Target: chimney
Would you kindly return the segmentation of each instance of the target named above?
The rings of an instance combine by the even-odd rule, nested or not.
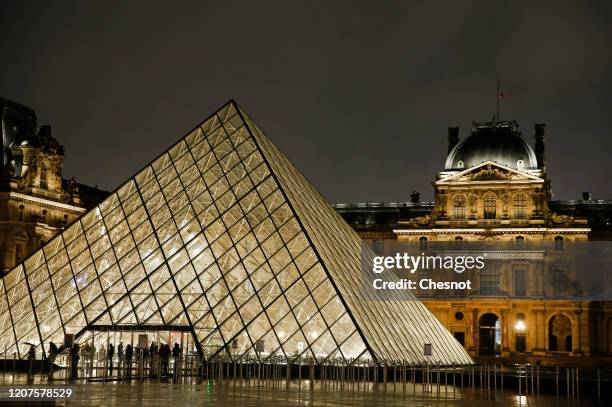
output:
[[[546,124],[535,124],[535,153],[537,162],[540,169],[545,170],[545,144],[544,137]]]
[[[420,202],[420,195],[418,191],[413,191],[410,196],[411,200],[412,203],[417,204]]]
[[[448,130],[448,154],[452,150],[459,141],[459,127],[449,127]]]

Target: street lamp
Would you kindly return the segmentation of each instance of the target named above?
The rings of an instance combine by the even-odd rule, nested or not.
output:
[[[517,320],[514,327],[516,331],[522,332],[526,329],[526,325],[524,321],[524,315],[521,313],[520,312],[517,316]]]

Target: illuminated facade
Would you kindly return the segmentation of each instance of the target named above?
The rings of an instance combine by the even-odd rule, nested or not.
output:
[[[525,142],[515,122],[494,121],[485,123],[474,123],[470,135],[460,142],[457,128],[449,128],[449,146],[445,166],[433,182],[435,202],[420,202],[417,196],[409,203],[389,205],[376,204],[336,205],[337,209],[362,237],[381,247],[388,241],[407,242],[425,252],[436,244],[464,251],[472,247],[486,247],[488,251],[499,252],[497,260],[488,260],[486,270],[466,273],[474,285],[470,291],[417,292],[418,296],[473,356],[535,357],[539,360],[557,360],[569,356],[605,355],[612,353],[612,301],[594,301],[593,296],[582,293],[577,269],[567,258],[567,251],[583,247],[592,235],[594,239],[609,239],[611,205],[590,200],[589,194],[571,208],[567,204],[551,201],[550,182],[546,175],[544,148],[544,125],[535,125],[535,149]],[[612,284],[612,275],[603,264],[599,287]],[[597,229],[593,235],[589,219]],[[438,272],[438,282],[445,278]]]
[[[302,358],[353,360],[357,358],[424,363],[423,344],[432,343],[434,352],[428,361],[446,364],[470,364],[470,356],[434,316],[409,293],[396,293],[389,301],[378,301],[363,290],[360,280],[361,239],[238,107],[231,101],[96,206],[0,279],[0,349],[25,357],[29,341],[40,349],[51,341],[62,344],[65,334],[74,334],[78,342],[88,342],[91,331],[100,326],[123,329],[161,326],[191,331],[199,353],[207,357],[224,355],[235,360],[242,357],[295,359]]]
[[[85,212],[91,204],[91,198],[98,199],[95,195],[89,195],[85,192],[97,193],[95,189],[77,183],[74,179],[66,180],[62,179],[62,170],[64,158],[64,148],[52,135],[50,126],[37,127],[35,112],[30,108],[4,98],[0,98],[0,126],[2,153],[0,164],[0,275],[9,270]]]

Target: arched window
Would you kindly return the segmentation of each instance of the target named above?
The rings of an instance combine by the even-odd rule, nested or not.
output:
[[[572,343],[572,324],[569,318],[562,314],[556,314],[549,322],[549,336],[549,351],[557,351],[570,352],[573,350]]]
[[[483,204],[484,206],[484,219],[495,219],[496,217],[496,213],[497,201],[494,195],[493,194],[489,194],[485,196]]]
[[[515,247],[521,249],[525,247],[525,238],[522,236],[516,236],[515,239]]]
[[[554,241],[554,250],[563,250],[564,248],[564,240],[563,236],[555,236]]]
[[[46,189],[48,188],[47,179],[47,169],[45,164],[44,161],[41,165],[40,176],[40,188],[42,189]]]
[[[457,195],[453,200],[453,215],[454,219],[465,219],[466,217],[466,201],[465,196],[461,195]]]
[[[527,214],[527,197],[523,194],[518,194],[514,196],[513,204],[514,210],[514,218],[517,219],[525,219]]]
[[[422,250],[427,250],[428,246],[428,241],[427,237],[423,236],[422,235],[419,239],[419,249]]]

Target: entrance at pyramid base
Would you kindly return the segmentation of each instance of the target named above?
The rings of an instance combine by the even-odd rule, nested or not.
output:
[[[58,379],[69,378],[74,373],[71,364],[75,362],[68,349],[72,341],[78,345],[79,358],[77,364],[78,378],[85,378],[89,380],[117,380],[115,379],[153,377],[165,379],[191,372],[195,373],[200,368],[201,358],[191,328],[186,326],[114,326],[94,325],[89,327],[76,340],[67,335],[64,346],[65,349],[57,360],[57,365],[65,368],[65,372],[58,374]]]

